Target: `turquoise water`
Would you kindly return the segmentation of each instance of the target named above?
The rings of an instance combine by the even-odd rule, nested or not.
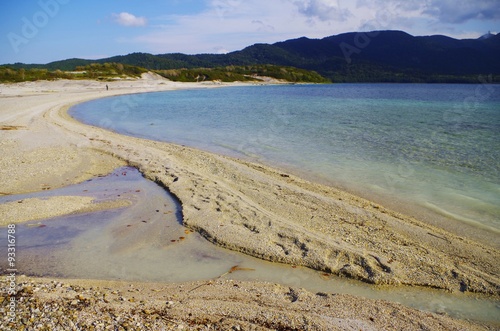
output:
[[[469,223],[500,234],[500,85],[465,85],[335,84],[323,85],[232,87],[216,89],[175,91],[106,98],[77,105],[70,113],[81,121],[135,136],[177,143],[287,168],[325,183],[338,185],[352,191],[400,201],[433,211],[459,222]]]

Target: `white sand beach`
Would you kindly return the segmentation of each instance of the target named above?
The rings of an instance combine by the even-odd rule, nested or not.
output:
[[[380,205],[329,186],[320,185],[270,167],[177,145],[130,137],[80,123],[69,116],[66,111],[76,103],[108,96],[189,88],[208,88],[221,86],[210,83],[175,83],[147,73],[142,79],[108,82],[63,80],[0,85],[0,195],[9,195],[59,188],[105,174],[120,166],[129,165],[138,168],[146,177],[167,189],[181,201],[185,227],[200,233],[213,244],[267,260],[302,266],[375,284],[420,286],[455,292],[472,292],[498,298],[500,293],[500,253],[497,249],[393,211]],[[134,323],[139,323],[144,329],[179,328],[204,330],[217,325],[220,329],[251,330],[391,330],[483,330],[487,327],[409,308],[396,304],[343,295],[315,294],[296,288],[286,288],[279,285],[218,280],[192,291],[198,284],[151,284],[77,280],[42,279],[18,277],[19,298],[26,298],[26,309],[52,310],[46,315],[61,319],[61,326],[80,325],[83,330],[101,319],[103,325],[93,329],[104,330],[107,325],[117,324],[116,316],[124,317],[120,321],[140,330]],[[33,219],[33,207],[41,213],[41,218],[88,210],[91,201],[76,200],[73,196],[44,200],[43,209],[14,203],[0,208],[0,226]],[[75,317],[51,314],[60,307],[77,308],[82,312]]]

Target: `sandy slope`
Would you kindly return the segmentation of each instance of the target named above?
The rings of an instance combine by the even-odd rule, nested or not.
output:
[[[378,284],[405,284],[434,287],[455,291],[472,291],[498,296],[500,289],[500,252],[493,248],[453,234],[389,210],[379,205],[335,189],[309,182],[271,168],[176,145],[123,136],[98,128],[86,126],[70,118],[65,112],[70,105],[102,96],[212,85],[178,84],[151,77],[141,80],[108,83],[110,90],[106,92],[105,83],[90,81],[60,81],[2,85],[0,96],[0,172],[1,194],[11,194],[59,187],[105,173],[125,163],[135,166],[148,178],[167,188],[182,201],[185,226],[199,232],[215,244],[265,259],[305,266]],[[362,323],[373,323],[362,311],[379,307],[388,308],[390,304],[350,298],[359,304],[347,308],[334,299],[324,311],[326,317],[321,323],[333,327],[351,308],[360,313]],[[216,295],[232,297],[233,284],[220,283],[220,290],[186,303],[182,307],[193,313],[209,304],[216,310],[223,300],[215,300]],[[254,308],[256,298],[250,294],[252,288],[265,285],[247,284],[241,294],[241,304],[233,302],[236,310],[247,312],[233,315],[236,320],[243,320]],[[413,324],[423,317],[416,311],[405,309],[405,314],[393,317],[405,329],[420,329]],[[289,304],[265,298],[271,316],[279,317],[289,309]],[[454,329],[454,322],[441,316],[432,315],[432,323],[438,323],[435,329]],[[324,307],[323,298],[303,293],[312,308]],[[305,316],[314,320],[313,309],[308,311],[304,308],[297,309]],[[256,324],[266,326],[265,318],[255,318]],[[291,291],[295,293],[296,289],[282,289],[282,296]],[[381,323],[372,329],[386,329]],[[177,318],[186,319],[179,310]],[[60,200],[53,209],[62,207]]]

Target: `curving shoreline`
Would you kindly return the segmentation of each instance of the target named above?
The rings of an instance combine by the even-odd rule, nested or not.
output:
[[[126,163],[137,168],[148,178],[169,189],[182,203],[185,225],[201,234],[215,244],[264,259],[304,266],[377,284],[426,286],[454,291],[478,292],[498,297],[500,290],[500,268],[496,263],[500,258],[500,252],[493,248],[453,234],[390,210],[379,205],[333,188],[309,182],[269,167],[176,145],[129,137],[79,123],[66,113],[70,105],[102,96],[167,90],[177,88],[210,86],[198,84],[177,84],[155,79],[111,83],[109,94],[102,90],[103,83],[61,81],[9,86],[10,93],[5,93],[5,85],[0,96],[0,119],[3,125],[15,126],[23,129],[0,131],[0,148],[5,152],[0,173],[0,181],[7,184],[1,190],[8,194],[40,190],[43,186],[60,187],[111,171],[115,167]],[[57,157],[57,162],[51,162],[52,157]]]

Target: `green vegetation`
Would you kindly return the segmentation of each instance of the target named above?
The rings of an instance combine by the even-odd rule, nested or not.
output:
[[[69,79],[73,78],[73,75],[63,72],[59,70],[53,71],[49,71],[46,69],[26,69],[22,68],[18,69],[14,69],[7,67],[0,67],[0,82],[16,82],[31,81],[44,80],[65,79]]]
[[[270,65],[253,65],[249,66],[230,66],[214,68],[155,70],[153,71],[164,77],[174,81],[186,82],[207,81],[219,81],[223,82],[244,81],[260,81],[259,76],[264,76],[286,81],[300,83],[304,82],[311,83],[327,83],[330,81],[315,72],[295,68]],[[118,63],[92,63],[82,66],[76,66],[70,71],[62,71],[58,69],[52,71],[45,68],[30,68],[26,69],[16,64],[15,66],[0,66],[0,82],[17,82],[43,80],[68,79],[83,79],[112,80],[118,78],[137,78],[149,70],[141,67]]]
[[[231,66],[212,68],[182,69],[156,70],[155,72],[170,80],[183,82],[210,81],[232,82],[235,81],[255,81],[264,76],[295,83],[327,83],[331,82],[315,72],[296,68],[271,65],[249,65],[247,66]]]
[[[334,67],[334,70],[323,71],[322,74],[337,83],[448,83],[453,84],[457,83],[464,84],[476,84],[481,83],[480,77],[488,77],[489,83],[500,83],[500,75],[490,74],[485,75],[477,74],[467,74],[457,75],[433,73],[427,73],[414,69],[399,69],[384,65],[377,65],[370,63],[363,63],[347,64],[339,61],[340,64]]]
[[[69,79],[87,79],[108,80],[116,78],[139,77],[143,73],[148,71],[146,69],[128,65],[124,65],[119,63],[108,63],[100,64],[94,63],[84,66],[76,67],[76,71],[62,71],[58,69],[51,71],[47,69],[31,68],[26,69],[18,66],[0,66],[0,82],[18,82],[44,80]]]

